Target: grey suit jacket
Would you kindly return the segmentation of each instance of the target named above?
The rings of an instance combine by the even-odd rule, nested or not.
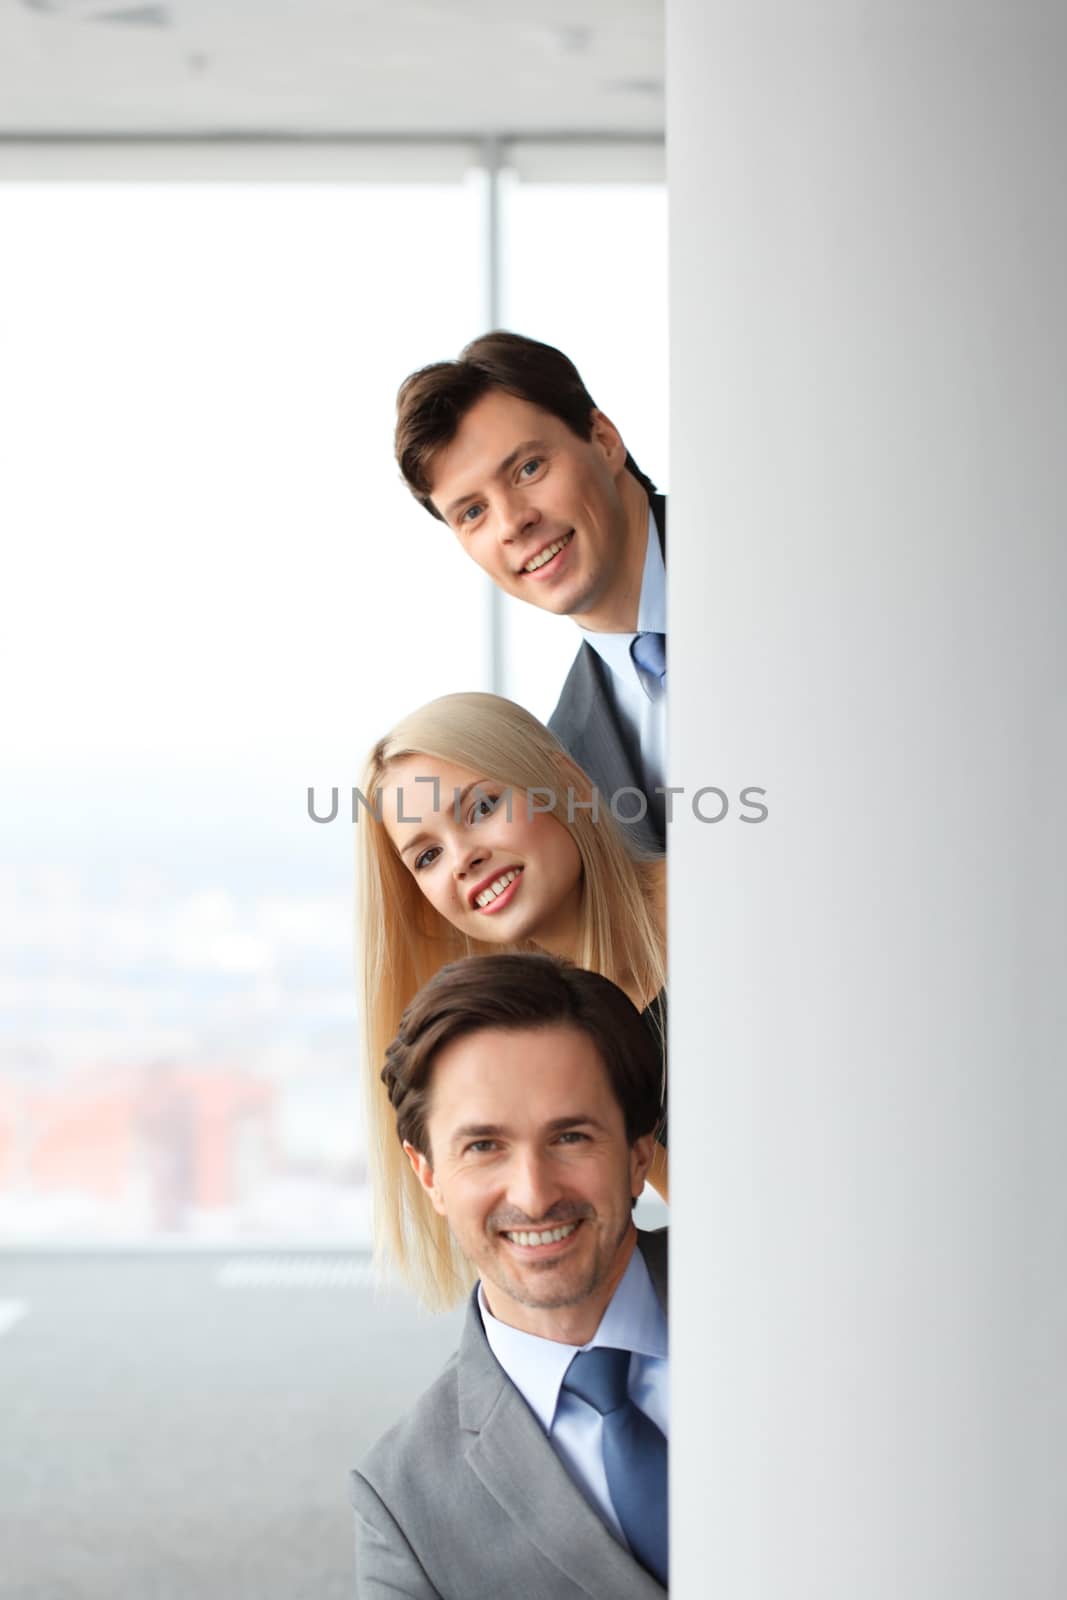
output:
[[[628,737],[618,716],[609,667],[589,644],[584,640],[562,688],[559,701],[548,723],[551,730],[597,786],[605,799],[623,788],[645,789],[640,753]],[[643,820],[626,824],[627,835],[639,848],[660,853],[666,848],[664,797],[647,794],[648,810]],[[666,560],[666,499],[661,495],[652,495],[651,507]]]
[[[613,1537],[566,1471],[536,1419],[491,1352],[473,1295],[458,1352],[409,1414],[377,1443],[359,1470],[351,1475],[356,1521],[357,1593],[361,1600],[503,1600],[661,1600],[666,1591]],[[667,1230],[637,1234],[657,1294],[666,1308]]]

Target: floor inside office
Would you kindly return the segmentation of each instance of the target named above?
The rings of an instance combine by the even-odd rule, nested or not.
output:
[[[455,1345],[462,1312],[435,1318],[417,1311],[409,1296],[375,1289],[365,1259],[342,1256],[212,1256],[0,1256],[0,1504],[3,1508],[1,1600],[312,1600],[350,1600],[354,1590],[352,1525],[346,1490],[348,1469],[438,1372]]]

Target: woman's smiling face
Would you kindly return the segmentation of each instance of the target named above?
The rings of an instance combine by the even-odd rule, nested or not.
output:
[[[546,803],[544,794],[511,788],[472,770],[427,756],[410,755],[389,764],[381,785],[383,823],[396,851],[427,900],[457,929],[479,941],[504,944],[532,941],[556,954],[573,955],[576,942],[582,871],[580,853],[566,826],[540,807]]]

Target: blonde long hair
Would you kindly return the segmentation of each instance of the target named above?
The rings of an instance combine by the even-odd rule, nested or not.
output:
[[[499,954],[508,947],[475,940],[457,930],[432,907],[400,860],[381,820],[381,790],[391,763],[417,754],[466,768],[486,780],[524,791],[551,789],[556,798],[551,811],[574,839],[582,864],[579,934],[572,960],[647,998],[657,996],[665,983],[664,943],[656,903],[661,870],[660,858],[637,858],[608,810],[608,796],[600,796],[597,817],[581,804],[592,800],[594,786],[544,725],[518,704],[488,693],[461,693],[438,698],[402,719],[372,750],[363,775],[357,825],[359,953],[362,997],[363,1079],[369,1161],[374,1200],[376,1254],[380,1262],[394,1261],[428,1304],[441,1309],[454,1303],[473,1281],[471,1271],[455,1245],[444,1219],[432,1208],[411,1169],[397,1137],[394,1113],[380,1075],[387,1047],[397,1033],[401,1014],[420,987],[446,962],[472,954]],[[572,821],[564,796],[573,794]]]

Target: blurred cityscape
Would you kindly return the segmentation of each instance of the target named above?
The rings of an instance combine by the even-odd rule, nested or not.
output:
[[[368,1219],[359,1107],[349,892],[317,897],[184,886],[143,865],[94,884],[90,874],[61,868],[2,869],[5,905],[0,998],[0,1238],[5,1244],[305,1238],[367,1243]]]
[[[486,580],[399,485],[390,443],[397,378],[429,358],[454,354],[483,323],[484,174],[454,161],[438,173],[436,153],[422,182],[0,184],[6,302],[0,370],[0,526],[11,530],[0,660],[7,685],[0,818],[0,1246],[256,1241],[363,1246],[369,1241],[352,956],[352,827],[309,822],[305,794],[355,782],[363,754],[397,718],[439,692],[489,686],[490,630]],[[561,344],[636,440],[646,471],[667,460],[665,190],[639,164],[632,181],[501,178],[501,320]],[[503,690],[547,718],[576,647],[571,623],[515,601],[504,608],[500,667]],[[469,240],[466,248],[432,254],[433,293],[427,293],[427,238]],[[593,301],[573,295],[574,259],[599,287]],[[65,281],[70,260],[79,259],[78,294]]]

